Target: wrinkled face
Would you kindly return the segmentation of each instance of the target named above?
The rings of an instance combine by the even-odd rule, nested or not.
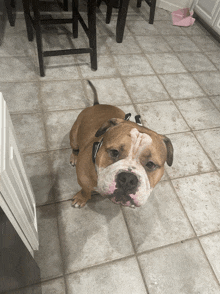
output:
[[[112,200],[113,202],[127,206],[133,207],[143,205],[147,200],[153,188],[162,177],[164,170],[164,166],[167,156],[167,151],[166,146],[159,135],[155,133],[150,135],[144,132],[139,132],[138,129],[132,126],[124,126],[118,125],[107,132],[104,137],[103,144],[98,153],[96,159],[96,169],[98,178],[96,190],[103,196]]]

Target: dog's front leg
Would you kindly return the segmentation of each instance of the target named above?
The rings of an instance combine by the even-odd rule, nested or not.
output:
[[[78,150],[76,151],[72,150],[74,151],[71,153],[70,159],[70,163],[73,167],[76,166],[78,155]]]
[[[91,191],[86,191],[82,189],[83,190],[81,190],[73,197],[72,206],[82,208],[80,207],[84,207],[88,200],[91,199]]]

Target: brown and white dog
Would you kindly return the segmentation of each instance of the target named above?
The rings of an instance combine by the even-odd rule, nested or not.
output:
[[[122,110],[114,106],[108,105],[100,105],[98,101],[96,89],[90,81],[88,81],[94,93],[94,105],[83,110],[79,115],[70,132],[70,144],[72,148],[72,152],[69,163],[76,167],[78,183],[82,188],[73,198],[72,205],[76,207],[83,207],[91,197],[92,192],[96,191],[104,197],[108,198],[117,204],[134,207],[143,205],[147,200],[151,192],[163,175],[165,161],[171,167],[173,160],[173,147],[171,141],[166,136],[160,135],[153,131],[141,125],[138,116],[135,117],[137,123],[128,121],[130,114],[126,115]]]

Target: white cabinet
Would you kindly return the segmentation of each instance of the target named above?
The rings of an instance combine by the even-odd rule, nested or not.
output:
[[[219,9],[218,16],[216,17],[213,27],[216,32],[220,35],[220,7]]]
[[[32,255],[34,250],[37,250],[39,245],[38,241],[38,237],[35,200],[32,188],[24,168],[22,157],[17,146],[15,133],[7,106],[5,101],[3,98],[2,93],[0,93],[0,205],[22,240]]]
[[[220,0],[194,0],[193,6],[192,7],[196,14],[206,23],[214,30],[220,34]]]

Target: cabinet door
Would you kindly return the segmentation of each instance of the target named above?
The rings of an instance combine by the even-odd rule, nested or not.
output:
[[[220,36],[220,9],[219,7],[219,12],[215,20],[215,22],[213,28]]]
[[[30,252],[33,254],[33,250],[38,250],[38,237],[36,215],[36,211],[35,200],[32,188],[28,178],[27,178],[22,159],[22,156],[19,151],[16,141],[16,137],[8,109],[1,93],[0,94],[0,179],[1,183],[0,204],[3,210]]]
[[[214,23],[220,6],[220,0],[199,0],[195,1],[197,2],[194,8],[194,10],[202,19],[206,21],[206,23],[212,26],[213,26]]]

